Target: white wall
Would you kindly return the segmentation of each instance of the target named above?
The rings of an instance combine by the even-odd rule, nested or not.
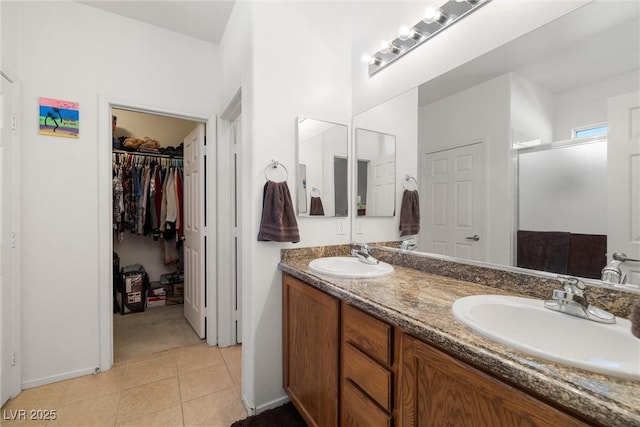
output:
[[[541,139],[542,143],[546,143],[553,142],[554,97],[551,92],[533,83],[527,79],[515,73],[509,73],[511,80],[511,109],[510,116],[512,135],[512,142],[521,142],[530,141],[536,139]]]
[[[636,70],[619,76],[590,85],[584,86],[555,96],[554,140],[558,141],[572,138],[572,128],[604,123],[607,123],[607,98],[634,91],[638,91],[640,87],[640,80],[638,70]]]
[[[261,2],[253,5],[253,84],[251,136],[246,149],[253,155],[243,166],[247,192],[245,199],[243,222],[246,232],[243,242],[247,250],[244,254],[246,265],[243,281],[244,310],[243,340],[250,350],[243,353],[243,368],[249,366],[247,379],[243,379],[243,392],[249,405],[261,409],[281,402],[285,395],[282,385],[281,318],[281,273],[277,268],[282,248],[349,243],[348,219],[298,218],[301,240],[298,244],[267,242],[258,242],[256,238],[260,222],[265,168],[273,158],[283,163],[290,171],[295,170],[295,151],[296,119],[299,115],[337,123],[349,123],[351,117],[350,22],[348,5],[341,2]],[[288,183],[295,203],[294,179],[290,172]],[[336,235],[337,221],[345,225],[345,235]]]
[[[389,217],[352,217],[354,222],[354,240],[360,242],[380,242],[400,240],[399,222],[404,178],[407,174],[417,178],[418,170],[418,163],[416,157],[418,146],[418,88],[413,88],[365,112],[353,117],[353,129],[361,128],[396,136],[396,187],[395,197],[396,203],[395,216]]]
[[[510,147],[510,94],[511,78],[509,74],[505,74],[489,81],[419,108],[419,120],[418,124],[420,175],[424,174],[424,154],[484,141],[485,176],[484,207],[484,261],[508,265],[510,261],[512,214],[513,216]]]
[[[150,281],[160,281],[160,275],[176,271],[176,264],[165,265],[161,257],[161,245],[165,242],[162,240],[154,241],[151,235],[146,236],[133,234],[129,231],[125,231],[123,241],[114,240],[113,249],[118,255],[120,259],[120,268],[133,264],[139,264],[143,265],[148,275]]]
[[[99,219],[97,189],[102,178],[98,176],[99,136],[110,123],[98,123],[99,97],[153,107],[162,110],[191,113],[199,117],[210,117],[216,110],[215,66],[216,46],[73,2],[33,3],[3,3],[3,14],[17,26],[9,34],[3,30],[2,38],[12,40],[8,57],[21,82],[20,142],[22,149],[22,260],[22,288],[23,384],[25,388],[91,372],[100,364],[99,312],[104,301],[99,301],[99,265],[111,260],[99,260]],[[80,139],[70,139],[38,135],[38,100],[40,96],[77,101],[80,107]],[[61,51],[55,43],[49,49],[44,41],[51,40],[52,35],[72,47]]]

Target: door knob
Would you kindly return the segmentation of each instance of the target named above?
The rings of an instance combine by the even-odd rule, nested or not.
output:
[[[479,241],[480,239],[480,238],[477,234],[473,236],[469,236],[464,239],[468,240]]]

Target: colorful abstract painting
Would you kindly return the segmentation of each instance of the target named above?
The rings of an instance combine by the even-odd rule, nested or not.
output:
[[[71,138],[79,138],[79,104],[75,102],[40,97],[40,118],[39,133],[43,135],[55,136]]]

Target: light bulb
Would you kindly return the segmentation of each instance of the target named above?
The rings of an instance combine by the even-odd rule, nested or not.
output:
[[[382,59],[374,55],[375,56],[371,56],[369,60],[369,65],[373,65],[382,66],[383,64],[383,63]]]
[[[399,29],[399,33],[398,38],[403,41],[405,41],[409,39],[410,37],[410,29],[408,26],[404,26]]]
[[[423,21],[428,24],[436,22],[442,25],[442,24],[446,22],[447,18],[446,14],[439,8],[434,5],[429,5],[425,10]]]
[[[392,54],[396,55],[399,54],[401,49],[397,46],[391,41],[384,41],[381,45],[380,52],[387,54]]]
[[[439,17],[441,13],[440,9],[434,5],[430,5],[425,9],[423,19],[426,23],[430,23],[435,22],[438,17],[439,19]]]
[[[427,34],[426,34],[414,27],[410,29],[409,33],[409,37],[414,40],[417,41],[419,41],[423,39]]]

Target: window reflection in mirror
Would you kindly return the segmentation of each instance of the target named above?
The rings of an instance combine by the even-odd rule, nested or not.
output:
[[[303,117],[299,117],[297,130],[298,142],[297,193],[297,208],[298,216],[305,217],[348,217],[348,129],[346,125]]]
[[[396,158],[396,139],[394,135],[358,128],[355,135],[356,143],[356,175],[357,179],[356,190],[356,199],[357,215],[374,217],[389,216],[395,216]]]

